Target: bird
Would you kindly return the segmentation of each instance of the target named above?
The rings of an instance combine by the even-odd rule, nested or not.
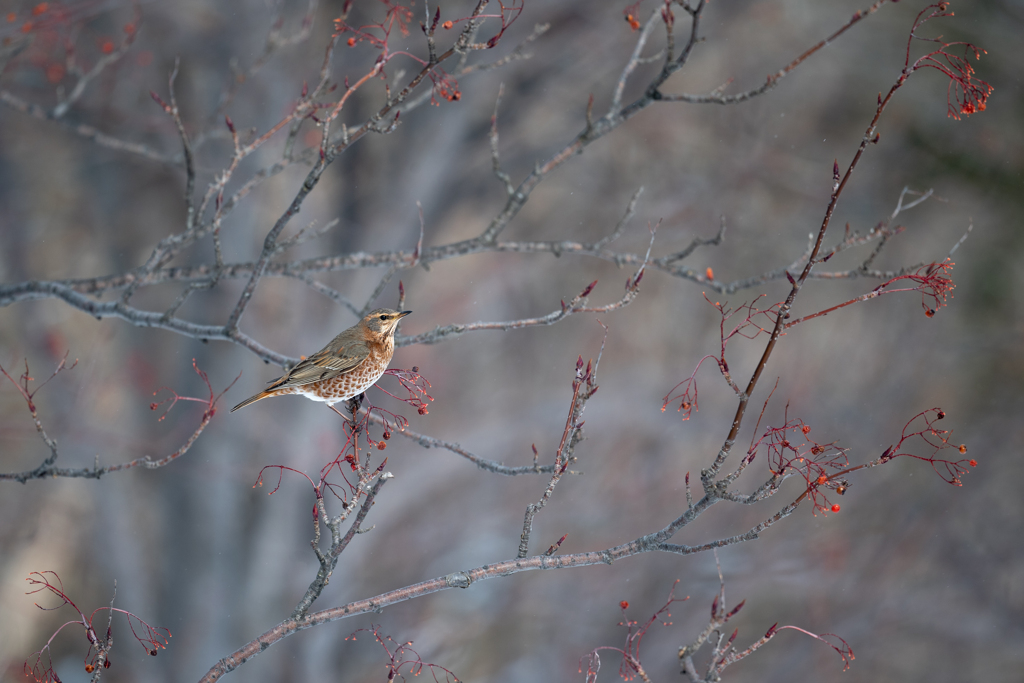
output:
[[[356,324],[340,333],[322,349],[297,363],[286,375],[271,381],[267,389],[243,401],[231,409],[232,412],[268,397],[295,394],[326,403],[335,412],[334,404],[357,397],[374,384],[385,372],[393,356],[395,331],[400,320],[412,312],[379,308],[372,311]]]

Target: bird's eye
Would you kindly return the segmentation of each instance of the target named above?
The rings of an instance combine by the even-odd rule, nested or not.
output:
[[[384,321],[388,319],[388,316],[386,315],[382,315],[378,318],[383,321]]]

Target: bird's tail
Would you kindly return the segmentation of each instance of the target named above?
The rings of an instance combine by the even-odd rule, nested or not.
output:
[[[230,413],[249,405],[265,398],[275,395],[273,392],[268,391],[264,391],[243,401],[231,409]]]

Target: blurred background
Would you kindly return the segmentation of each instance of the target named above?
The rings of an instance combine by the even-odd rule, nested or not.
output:
[[[903,187],[936,195],[898,219],[906,228],[875,262],[884,269],[943,259],[971,224],[974,232],[955,254],[955,297],[932,319],[924,317],[917,294],[885,296],[795,328],[780,344],[752,403],[759,408],[778,377],[765,422],[800,416],[819,442],[838,440],[856,463],[879,456],[914,414],[937,405],[978,464],[959,489],[946,484],[924,463],[902,460],[854,476],[839,514],[813,515],[807,506],[754,541],[719,552],[729,606],[748,600],[734,621],[743,647],[778,622],[845,637],[857,656],[843,680],[1018,681],[1024,662],[1024,553],[1021,549],[1024,326],[1022,307],[1024,104],[1020,50],[1024,3],[1013,0],[955,2],[956,17],[927,25],[922,34],[975,43],[986,50],[977,73],[995,87],[985,112],[958,122],[945,116],[947,80],[935,71],[918,72],[897,95],[843,198],[826,242],[838,240],[845,222],[863,232],[892,213]],[[0,308],[0,365],[44,378],[67,352],[79,363],[37,394],[38,413],[68,467],[174,452],[199,423],[201,406],[180,403],[162,423],[148,407],[160,386],[203,397],[193,357],[218,391],[243,373],[193,450],[168,467],[102,478],[0,484],[0,677],[23,681],[22,665],[72,613],[39,611],[25,592],[30,571],[54,570],[83,610],[108,604],[117,580],[117,605],[173,632],[168,650],[151,659],[117,620],[109,681],[194,681],[221,658],[287,617],[315,574],[308,483],[291,475],[274,496],[252,485],[263,464],[286,464],[313,474],[343,443],[339,418],[318,404],[286,396],[229,415],[227,409],[280,373],[241,348],[90,317],[52,299]],[[725,244],[696,251],[687,265],[728,282],[786,265],[801,255],[829,200],[833,159],[846,168],[876,105],[902,69],[908,30],[924,3],[906,0],[870,16],[763,96],[737,106],[654,105],[545,179],[503,238],[595,241],[612,230],[638,186],[645,187],[633,223],[614,247],[643,253],[650,224],[662,221],[653,253],[666,255],[728,223]],[[488,127],[500,83],[506,89],[499,116],[503,164],[515,182],[581,131],[588,94],[602,113],[635,40],[619,4],[528,0],[522,15],[487,61],[508,53],[541,22],[551,29],[529,48],[532,58],[461,79],[461,101],[417,108],[391,135],[367,137],[336,161],[288,230],[338,217],[341,225],[287,258],[413,247],[418,234],[417,200],[423,207],[427,246],[476,236],[503,206],[503,189],[490,170]],[[714,557],[648,554],[605,566],[513,576],[427,597],[289,637],[232,675],[244,681],[383,680],[384,651],[368,637],[345,637],[372,624],[468,681],[582,680],[578,659],[597,646],[622,646],[621,599],[631,619],[647,620],[680,579],[670,625],[655,625],[643,641],[642,662],[654,681],[678,679],[677,650],[704,627],[718,582]],[[632,305],[599,318],[610,328],[576,468],[585,474],[563,480],[534,525],[534,553],[568,533],[564,553],[606,548],[665,525],[684,507],[683,476],[707,466],[728,430],[735,399],[710,365],[701,370],[700,409],[688,422],[660,409],[662,396],[718,345],[718,316],[692,282],[650,271]],[[182,169],[91,144],[68,129],[0,107],[0,282],[120,273],[144,262],[156,242],[184,226]],[[540,498],[546,479],[491,475],[451,453],[393,438],[386,453],[394,476],[366,521],[376,527],[351,543],[316,610],[516,555],[525,505]],[[375,390],[372,401],[409,416],[412,428],[514,466],[554,456],[568,407],[575,358],[596,356],[604,333],[593,315],[576,315],[552,327],[468,334],[438,345],[399,348],[393,367],[418,366],[434,386],[430,414],[422,417]],[[215,113],[225,89],[257,60],[278,15],[287,34],[299,29],[305,2],[146,2],[130,52],[94,81],[65,117],[174,156],[180,152],[172,122],[151,100],[180,56],[176,89],[192,137],[224,128]],[[505,254],[469,256],[402,272],[378,299],[393,307],[400,277],[407,293],[406,335],[451,323],[512,319],[549,313],[596,278],[593,304],[615,302],[630,271],[589,257]],[[865,0],[718,0],[704,12],[702,44],[664,92],[706,92],[735,77],[731,92],[751,88],[849,19]],[[1,1],[2,90],[52,108],[57,86],[69,87],[61,42],[70,36],[86,65],[122,39],[134,10],[121,1],[35,4]],[[349,312],[294,280],[263,279],[241,329],[283,355],[309,354],[356,320]],[[315,82],[339,3],[321,2],[308,40],[277,51],[226,107],[239,129],[265,130],[287,113],[306,81]],[[729,681],[832,680],[843,670],[839,656],[822,644],[789,631],[724,674]],[[250,261],[305,177],[300,166],[265,183],[232,212],[222,229],[226,261]],[[5,379],[0,386],[0,470],[32,469],[47,455],[19,393]],[[743,531],[800,493],[793,482],[779,499],[746,510],[719,504],[675,540],[692,545]],[[245,281],[230,280],[192,297],[178,315],[205,324],[224,322]],[[866,292],[876,281],[812,281],[797,304],[803,315]],[[71,628],[54,641],[56,669],[63,681],[83,681],[84,636]],[[321,280],[363,303],[383,270],[325,273]],[[200,189],[228,162],[230,146],[220,133],[199,148]],[[334,56],[337,76],[364,74],[376,53],[364,43]],[[747,378],[763,343],[740,341],[728,348],[734,377]],[[171,284],[140,290],[134,304],[162,312],[181,290]],[[359,91],[344,120],[359,123],[382,101],[381,88]],[[788,285],[776,283],[727,297],[733,307],[764,293],[770,303],[784,298]],[[739,482],[749,490],[767,475],[763,456]],[[208,239],[175,263],[211,262]],[[248,174],[282,154],[278,141],[244,169]],[[391,47],[423,51],[416,26]],[[867,255],[863,250],[830,261],[836,270],[853,267]],[[605,652],[600,680],[614,680],[619,658]],[[383,6],[365,1],[353,19],[379,16]],[[443,19],[464,16],[470,5],[443,6]],[[637,96],[653,64],[626,94]]]

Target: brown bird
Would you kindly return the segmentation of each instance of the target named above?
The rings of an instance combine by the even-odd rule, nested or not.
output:
[[[381,308],[372,311],[358,323],[337,335],[326,347],[298,363],[284,376],[272,381],[267,389],[236,405],[231,412],[268,397],[292,394],[302,395],[312,400],[325,402],[336,412],[333,404],[359,396],[382,376],[391,361],[394,350],[394,334],[399,321],[412,312]]]

